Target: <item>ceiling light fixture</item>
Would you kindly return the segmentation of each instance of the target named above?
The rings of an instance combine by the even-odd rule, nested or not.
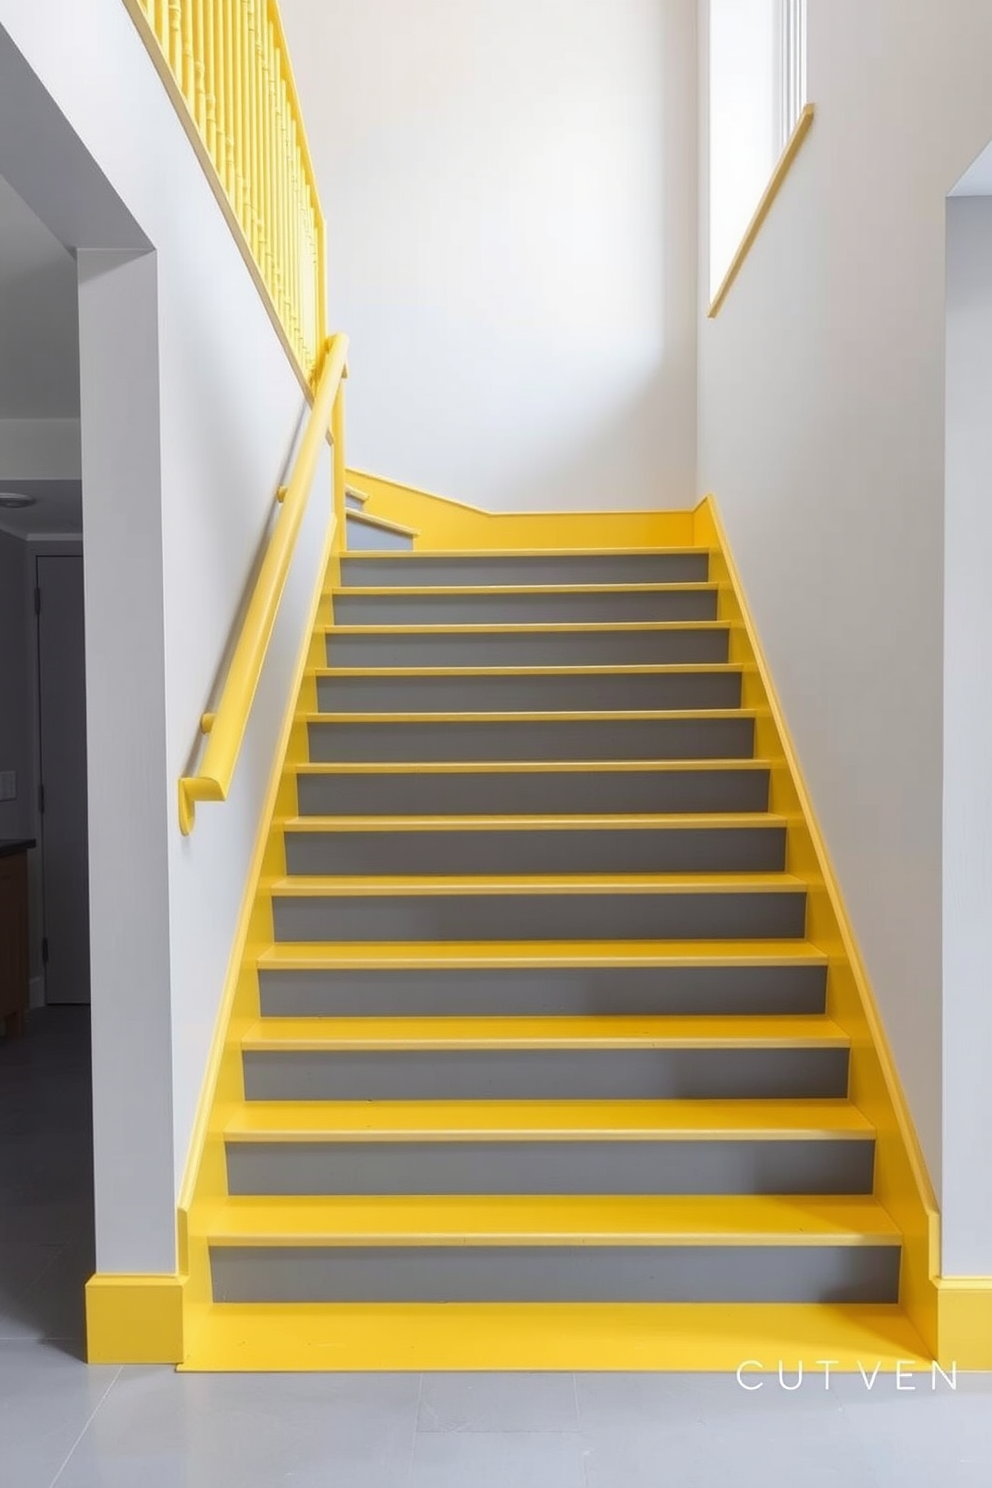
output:
[[[0,491],[0,508],[10,510],[18,510],[27,508],[36,504],[38,497],[21,493],[8,491]]]

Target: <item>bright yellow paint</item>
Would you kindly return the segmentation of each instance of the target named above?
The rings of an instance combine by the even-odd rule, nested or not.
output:
[[[441,552],[467,551],[628,550],[693,546],[693,512],[634,511],[490,513],[464,503],[409,487],[376,475],[353,470],[349,472],[349,483],[366,494],[366,512],[415,527],[420,535],[415,546],[419,549]]]
[[[282,596],[289,573],[332,410],[338,405],[347,366],[348,338],[338,334],[329,343],[313,408],[272,537],[265,552],[216,711],[205,714],[200,724],[209,737],[199,772],[179,781],[179,811],[182,834],[188,835],[194,826],[196,801],[223,801],[227,798]],[[332,538],[343,534],[343,527],[335,520],[332,525]],[[339,487],[343,501],[343,482]]]
[[[836,1359],[835,1372],[874,1371],[892,1373],[901,1359],[928,1371],[931,1355],[901,1309],[895,1306],[763,1305],[565,1305],[449,1304],[437,1307],[413,1304],[366,1306],[242,1306],[219,1309],[209,1332],[187,1355],[185,1370],[238,1371],[418,1371],[477,1370],[734,1372],[747,1360],[758,1360],[773,1374],[781,1361],[791,1383],[800,1359],[809,1373],[823,1373],[815,1360]]]
[[[341,1018],[265,1018],[250,1026],[241,1042],[244,1051],[389,1051],[509,1049],[629,1049],[798,1048],[849,1047],[849,1038],[823,1015],[796,1016],[760,1016],[505,1017]]]
[[[251,1199],[206,1206],[201,1218],[214,1245],[355,1245],[382,1247],[397,1245],[573,1245],[577,1246],[628,1245],[668,1246],[698,1244],[733,1247],[777,1241],[797,1246],[840,1245],[851,1247],[893,1243],[900,1232],[873,1198],[745,1196],[606,1196],[585,1197],[534,1196]]]
[[[683,830],[706,831],[741,829],[752,831],[782,830],[787,820],[770,813],[694,815],[687,813],[679,815],[573,815],[566,818],[504,815],[488,817],[462,816],[342,817],[298,816],[279,823],[283,829],[298,834],[318,835],[327,832],[360,834],[417,832],[427,830],[461,833],[513,830],[518,831],[538,830],[559,832],[612,830],[618,828],[635,831],[667,832]]]
[[[389,968],[397,966],[445,969],[476,967],[609,966],[621,967],[638,966],[669,968],[690,966],[767,965],[826,965],[825,953],[805,941],[746,941],[571,942],[421,943],[410,945],[394,943],[275,943],[264,948],[257,960],[259,969]]]
[[[324,662],[340,557],[331,557],[329,582],[315,599],[314,629],[294,720],[287,719],[285,769],[273,784],[220,1021],[179,1217],[185,1267],[185,1368],[622,1368],[735,1369],[745,1358],[841,1360],[837,1368],[929,1361],[939,1341],[944,1362],[953,1339],[960,1368],[985,1359],[986,1282],[920,1283],[936,1228],[888,1080],[888,1056],[855,953],[775,697],[711,502],[691,518],[675,513],[668,541],[683,547],[694,539],[711,554],[712,582],[719,596],[719,626],[730,627],[730,667],[743,673],[743,708],[705,715],[755,719],[756,759],[595,764],[596,770],[770,770],[770,813],[628,819],[654,830],[688,824],[788,826],[788,870],[782,874],[496,877],[467,884],[455,879],[285,878],[285,831],[415,830],[439,825],[438,819],[298,818],[296,776],[389,773],[395,764],[312,765],[307,758],[307,722],[341,725],[368,716],[316,714],[317,676],[332,674]],[[214,1307],[210,1302],[208,1244],[414,1244],[551,1243],[563,1235],[575,1244],[772,1243],[904,1244],[903,1301],[901,1307],[493,1306]],[[877,1141],[876,1193],[865,1198],[561,1199],[228,1199],[223,1145],[265,1140],[278,1143],[529,1140],[714,1140]],[[600,1102],[244,1102],[241,1061],[244,1050],[595,1047],[851,1046],[852,1100]],[[829,1014],[802,1017],[573,1019],[259,1019],[257,976],[261,968],[756,965],[773,963],[829,966]],[[272,944],[272,900],[281,895],[513,892],[624,892],[633,887],[648,892],[809,889],[808,939],[800,941],[523,944]],[[511,527],[442,501],[451,552],[467,545],[465,522],[486,533],[484,551],[579,547],[585,536],[551,518]],[[587,762],[437,763],[413,773],[588,771]],[[376,515],[418,526],[439,516],[434,497]],[[533,818],[462,820],[463,830],[549,825]],[[563,829],[625,820],[593,816],[552,823]],[[616,535],[616,547],[663,542],[657,530],[649,537]],[[623,717],[700,717],[666,711]],[[450,714],[401,715],[436,723]],[[531,718],[620,717],[550,713]]]
[[[326,335],[325,223],[277,0],[125,0],[226,216],[257,285],[305,386],[315,378]]]
[[[592,677],[641,675],[656,676],[683,675],[743,675],[744,669],[740,664],[712,663],[687,664],[638,663],[626,665],[599,664],[587,665],[487,666],[361,667],[339,668],[323,666],[317,669],[318,679],[339,680],[365,677],[383,679],[398,678],[483,677],[586,676]]]
[[[756,752],[772,762],[771,808],[796,819],[789,840],[788,867],[808,882],[807,936],[830,956],[828,1012],[852,1038],[850,1095],[878,1129],[875,1192],[905,1234],[900,1299],[929,1349],[936,1350],[938,1334],[936,1278],[940,1272],[938,1210],[913,1122],[840,890],[771,678],[713,496],[707,498],[696,511],[699,544],[711,549],[711,576],[720,586],[720,616],[734,624],[732,654],[749,667],[745,699],[757,712]]]
[[[775,170],[708,312],[708,318],[713,319],[718,315],[751,250],[754,245],[811,128],[815,114],[814,105],[808,104],[803,110]]]
[[[380,516],[376,516],[365,510],[360,511],[350,508],[348,514],[348,520],[358,528],[367,528],[387,532],[413,540],[419,536],[418,531]],[[373,550],[373,554],[377,559],[394,555]],[[350,545],[351,554],[357,553],[361,554],[362,550],[359,545]]]
[[[940,1278],[937,1283],[938,1305],[938,1358],[946,1369],[956,1362],[960,1368],[973,1371],[992,1371],[992,1277]]]
[[[157,1275],[141,1276],[97,1274],[86,1286],[87,1361],[91,1364],[177,1364],[185,1357],[184,1328],[184,1285],[182,1277]]]
[[[227,1112],[222,1129],[228,1141],[315,1142],[326,1141],[497,1140],[510,1133],[515,1140],[571,1140],[575,1138],[624,1141],[709,1140],[718,1135],[721,1139],[747,1141],[771,1137],[785,1141],[861,1140],[874,1133],[871,1124],[857,1108],[844,1100],[692,1100],[646,1101],[431,1101],[245,1103]]]
[[[336,876],[332,879],[302,875],[275,879],[266,885],[275,898],[362,897],[371,893],[396,896],[412,895],[433,897],[525,894],[616,895],[635,892],[660,896],[690,892],[697,894],[758,894],[795,893],[806,887],[801,880],[787,873],[663,874],[496,875],[470,878],[435,876],[426,879],[399,875],[385,879],[367,876]]]
[[[588,774],[592,768],[597,773],[657,773],[691,771],[760,771],[769,769],[769,761],[759,758],[747,759],[683,761],[675,760],[653,761],[537,761],[419,762],[409,767],[415,774],[480,773],[577,773]],[[393,773],[404,767],[390,762],[313,763],[308,761],[298,766],[297,773],[301,775],[366,774]]]

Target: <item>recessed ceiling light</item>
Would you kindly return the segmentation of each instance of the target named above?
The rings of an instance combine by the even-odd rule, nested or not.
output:
[[[0,508],[14,510],[24,509],[35,505],[38,497],[21,493],[5,491],[0,491]]]

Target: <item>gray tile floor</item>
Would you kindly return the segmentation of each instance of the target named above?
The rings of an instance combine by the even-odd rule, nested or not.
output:
[[[773,1380],[747,1394],[728,1376],[563,1375],[181,1376],[163,1368],[90,1369],[82,1359],[82,1285],[93,1263],[87,1019],[79,1010],[54,1010],[33,1017],[26,1040],[0,1043],[0,1488],[423,1488],[832,1488],[987,1488],[992,1481],[992,1377],[960,1377],[957,1388],[897,1393],[893,1379],[880,1377],[870,1393],[857,1378],[814,1379],[789,1395]]]

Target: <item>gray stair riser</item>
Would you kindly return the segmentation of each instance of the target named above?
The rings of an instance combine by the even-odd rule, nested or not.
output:
[[[365,502],[356,496],[351,494],[346,494],[345,506],[347,510],[360,512],[364,510]]]
[[[826,1010],[826,966],[604,967],[557,967],[348,969],[319,971],[262,971],[259,976],[261,1013],[263,1017],[376,1017],[707,1016],[821,1014]]]
[[[727,1139],[716,1137],[703,1140],[564,1140],[481,1140],[376,1142],[228,1143],[227,1153],[229,1191],[233,1195],[541,1195],[866,1194],[872,1192],[874,1167],[873,1140]]]
[[[792,1246],[772,1243],[747,1246],[427,1246],[211,1248],[213,1299],[220,1303],[614,1303],[771,1303],[887,1304],[899,1301],[900,1246]]]
[[[631,890],[618,893],[556,893],[363,895],[277,898],[273,902],[276,941],[284,942],[450,942],[744,939],[799,939],[805,934],[806,892],[735,892],[703,893],[687,890],[657,896]]]
[[[493,1050],[345,1051],[247,1051],[244,1055],[245,1096],[252,1101],[590,1100],[844,1099],[848,1092],[848,1050],[841,1048],[696,1049]]]
[[[600,719],[441,721],[413,722],[401,719],[354,723],[312,722],[309,726],[310,760],[319,763],[368,763],[560,761],[597,761],[713,759],[750,759],[754,751],[754,722],[748,717],[730,718],[631,719],[619,718]]]
[[[496,771],[433,773],[402,771],[374,774],[298,775],[298,809],[301,816],[463,816],[721,813],[765,813],[769,803],[769,772],[765,770],[686,770],[678,771]]]
[[[413,549],[413,538],[405,534],[392,532],[387,529],[360,521],[357,516],[349,512],[346,518],[346,549],[362,552],[407,552]]]
[[[455,876],[571,873],[580,865],[584,873],[776,872],[785,869],[786,829],[757,825],[750,827],[691,827],[656,830],[641,828],[486,830],[373,831],[285,833],[287,870],[290,875]]]
[[[379,636],[341,636],[331,632],[326,643],[327,665],[334,667],[422,667],[559,666],[663,664],[718,664],[728,662],[729,634],[726,630],[646,631],[540,633],[522,634],[491,632],[432,635],[416,632],[394,632]]]
[[[548,592],[505,594],[486,593],[381,595],[340,592],[333,599],[334,622],[340,625],[515,624],[717,620],[717,590],[674,589],[649,592],[605,591],[601,593]]]
[[[554,712],[637,711],[733,709],[740,706],[742,683],[740,672],[612,673],[577,675],[537,672],[534,676],[508,675],[351,676],[318,679],[318,708],[321,713],[451,713]]]
[[[434,586],[438,587],[535,585],[540,586],[655,584],[707,582],[709,570],[708,553],[581,554],[501,555],[458,556],[420,554],[401,562],[385,562],[360,558],[342,559],[341,580],[344,587]]]

